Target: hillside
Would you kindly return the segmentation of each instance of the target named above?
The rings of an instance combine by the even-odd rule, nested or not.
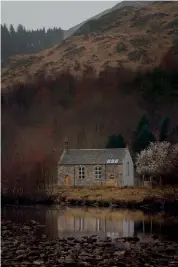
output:
[[[75,34],[76,31],[86,23],[91,20],[96,20],[105,15],[121,8],[126,7],[140,7],[145,6],[151,3],[151,1],[121,1],[112,8],[106,10],[81,23],[65,31],[64,32],[64,39],[68,38],[69,37],[74,34]]]
[[[138,2],[128,1],[122,1],[114,6],[114,7],[106,10],[94,16],[67,30],[63,30],[55,27],[52,29],[49,28],[46,30],[43,28],[35,30],[27,30],[23,25],[19,24],[16,30],[12,24],[8,28],[7,24],[1,25],[1,36],[2,40],[1,55],[1,61],[2,67],[7,67],[9,57],[16,55],[21,55],[37,53],[45,49],[48,49],[55,45],[60,44],[64,40],[75,33],[78,30],[87,22],[91,20],[95,20],[108,13],[113,11],[117,9],[123,8],[125,6],[144,6],[148,4],[148,1],[141,2],[137,1]]]
[[[75,36],[69,38],[61,44],[37,54],[14,57],[6,69],[2,69],[2,143],[2,177],[12,183],[17,179],[25,177],[35,177],[34,173],[40,162],[47,161],[48,166],[53,165],[55,172],[57,162],[63,147],[63,141],[67,135],[70,148],[105,148],[108,136],[114,134],[122,134],[129,146],[133,138],[134,131],[141,116],[146,113],[150,120],[152,128],[158,127],[163,116],[168,115],[171,119],[171,128],[176,126],[178,114],[178,66],[177,53],[178,13],[177,15],[178,2],[163,2],[161,3],[154,3],[141,8],[132,8],[128,7],[115,11],[100,18],[88,28],[88,24],[83,25]],[[26,79],[25,83],[15,83]]]
[[[92,65],[98,71],[108,66],[113,66],[122,65],[134,69],[145,69],[152,68],[159,65],[162,58],[169,49],[173,47],[177,51],[178,16],[177,10],[178,8],[178,2],[155,2],[141,8],[135,7],[125,7],[107,14],[96,20],[91,20],[85,24],[71,37],[67,39],[60,44],[36,54],[15,57],[11,59],[8,67],[2,70],[2,86],[5,87],[9,84],[18,81],[26,79],[30,75],[37,74],[44,70],[48,74],[54,75],[60,70],[66,68],[79,75],[84,65]]]

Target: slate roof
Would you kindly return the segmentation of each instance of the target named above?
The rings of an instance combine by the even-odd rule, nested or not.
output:
[[[107,164],[107,161],[110,159],[119,160],[119,162],[121,165],[123,158],[124,160],[125,155],[128,150],[127,148],[118,148],[113,149],[69,149],[66,151],[64,151],[58,163],[59,164],[63,165],[67,165],[74,164],[72,165],[92,164]]]

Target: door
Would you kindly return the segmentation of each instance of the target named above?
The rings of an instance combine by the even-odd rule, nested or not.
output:
[[[71,185],[71,178],[68,174],[65,179],[65,185]]]
[[[115,184],[115,179],[114,175],[111,174],[109,177],[109,179],[107,181],[107,185],[110,186],[115,186],[116,182]]]

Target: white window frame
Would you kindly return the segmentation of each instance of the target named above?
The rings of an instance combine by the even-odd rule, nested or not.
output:
[[[85,167],[84,166],[80,166],[78,172],[78,178],[81,180],[85,178]]]
[[[95,179],[102,179],[102,170],[101,166],[95,166]]]

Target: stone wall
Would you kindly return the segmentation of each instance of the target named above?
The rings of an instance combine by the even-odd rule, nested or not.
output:
[[[109,185],[122,186],[123,182],[123,165],[115,165],[107,164],[106,167],[106,184]],[[114,176],[114,179],[110,179],[111,174],[112,175]]]
[[[68,176],[70,177],[70,185],[81,186],[103,185],[107,184],[108,185],[117,185],[122,186],[123,182],[123,178],[122,173],[123,175],[123,171],[122,165],[113,165],[109,164],[107,165],[99,165],[101,169],[102,178],[100,179],[95,178],[95,167],[98,166],[98,165],[76,165],[78,166],[72,165],[59,165],[58,168],[58,184],[62,186],[67,184],[65,182],[65,177]],[[79,175],[79,167],[85,167],[85,178],[80,180]],[[114,178],[115,179],[110,179],[111,174],[112,176],[113,174]]]

